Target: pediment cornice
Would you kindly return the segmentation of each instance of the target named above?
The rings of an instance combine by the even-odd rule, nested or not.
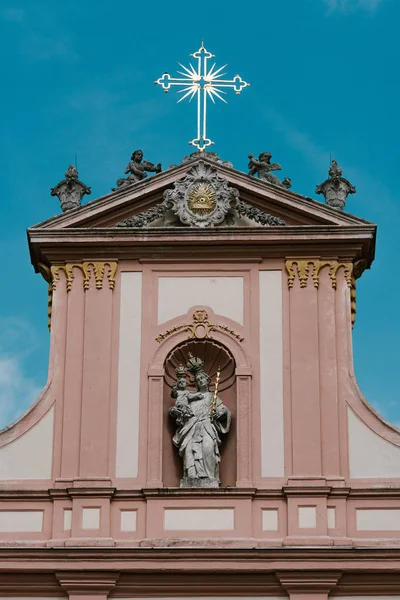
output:
[[[124,260],[158,259],[207,260],[211,257],[229,260],[243,258],[251,259],[272,257],[277,258],[297,258],[318,257],[326,259],[337,259],[349,261],[365,259],[368,268],[373,259],[375,244],[375,225],[363,225],[335,226],[327,227],[322,225],[304,226],[237,228],[233,231],[231,227],[206,229],[180,228],[152,228],[144,229],[122,228],[103,228],[89,229],[69,228],[57,230],[42,228],[30,229],[29,234],[32,261],[37,271],[39,263],[58,263],[71,260],[95,259]]]

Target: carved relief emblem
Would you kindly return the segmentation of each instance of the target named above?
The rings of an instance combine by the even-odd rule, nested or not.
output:
[[[177,215],[182,224],[192,227],[212,227],[223,222],[230,208],[236,206],[239,195],[238,190],[229,186],[225,178],[218,176],[216,168],[200,160],[196,165],[191,168],[183,178],[174,183],[174,190],[166,190],[164,197],[165,201],[174,214]]]
[[[188,193],[188,207],[190,211],[197,215],[204,216],[212,212],[216,206],[216,195],[214,190],[211,185],[204,183],[199,183],[191,187]]]

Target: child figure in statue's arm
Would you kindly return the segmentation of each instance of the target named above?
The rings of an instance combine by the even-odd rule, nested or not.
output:
[[[199,392],[190,393],[186,390],[188,383],[186,377],[180,376],[172,388],[171,396],[176,399],[175,404],[169,411],[171,415],[175,418],[177,423],[182,425],[187,420],[194,416],[191,408],[189,402],[203,398],[203,394]]]

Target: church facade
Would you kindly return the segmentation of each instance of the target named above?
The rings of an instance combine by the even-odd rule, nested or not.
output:
[[[212,597],[263,597],[325,600],[329,597],[400,597],[400,430],[382,420],[363,397],[353,376],[352,332],[356,311],[356,280],[374,259],[376,226],[342,211],[339,184],[347,181],[333,171],[321,191],[340,205],[326,205],[295,193],[273,176],[257,179],[240,172],[211,153],[201,152],[154,176],[121,181],[111,194],[74,208],[73,196],[88,193],[72,172],[57,190],[67,203],[64,213],[27,230],[33,267],[49,284],[50,365],[48,383],[34,406],[14,424],[0,432],[0,596],[5,597],[75,598]],[[262,157],[251,162],[261,175]],[[132,169],[140,169],[142,154]]]

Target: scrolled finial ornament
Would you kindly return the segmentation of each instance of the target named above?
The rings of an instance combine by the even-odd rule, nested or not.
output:
[[[346,201],[348,195],[356,193],[356,188],[346,179],[342,177],[342,169],[338,164],[336,160],[332,160],[332,162],[328,172],[329,178],[316,187],[316,194],[322,194],[325,198],[326,204],[337,210],[344,210]]]
[[[57,196],[59,199],[62,211],[65,212],[72,209],[77,208],[81,205],[82,198],[87,194],[87,195],[91,194],[91,188],[87,186],[78,179],[78,171],[74,165],[69,165],[69,166],[65,174],[65,179],[60,182],[53,188],[51,188],[51,196]]]

